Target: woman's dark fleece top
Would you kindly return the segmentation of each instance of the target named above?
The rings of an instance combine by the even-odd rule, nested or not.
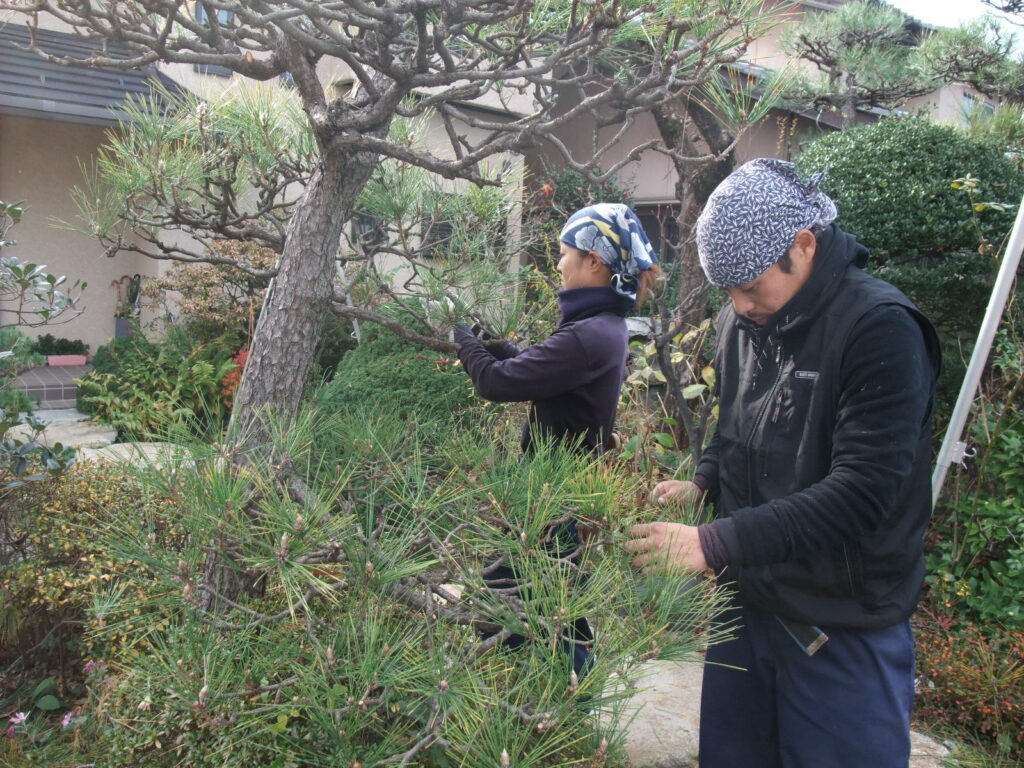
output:
[[[480,396],[495,402],[533,401],[529,417],[523,428],[521,446],[526,453],[536,437],[550,438],[596,452],[605,448],[613,430],[628,351],[628,337],[624,318],[633,304],[609,288],[587,287],[560,291],[558,297],[562,316],[557,329],[543,342],[522,350],[508,342],[484,344],[464,327],[457,328],[455,340],[459,345],[458,355]]]

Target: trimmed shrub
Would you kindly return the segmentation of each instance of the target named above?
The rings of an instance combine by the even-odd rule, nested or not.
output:
[[[870,249],[875,260],[884,261],[942,254],[962,249],[976,250],[979,244],[968,198],[950,185],[954,180],[970,175],[980,181],[977,191],[980,200],[1016,204],[1024,191],[1024,175],[992,144],[975,140],[955,128],[916,117],[883,120],[875,124],[826,135],[804,148],[797,165],[804,176],[827,167],[828,174],[822,186],[835,201],[839,212],[838,224],[854,235]],[[1003,211],[993,208],[978,212],[979,222],[991,242],[999,242],[1013,224],[1014,209]]]
[[[988,299],[998,263],[991,253],[1012,227],[1016,204],[1024,190],[1024,177],[994,144],[970,138],[963,131],[917,118],[892,119],[824,137],[809,145],[798,160],[799,169],[806,175],[823,168],[830,169],[822,187],[836,200],[840,225],[866,245],[873,253],[868,269],[904,291],[937,326],[943,346],[944,365],[938,388],[937,423],[941,423],[952,409],[966,368],[962,360],[969,356]],[[977,182],[954,186],[954,181],[970,176]]]
[[[62,355],[87,354],[88,348],[84,342],[78,339],[70,339],[62,337],[56,337],[52,334],[43,334],[37,338],[33,345],[33,351],[41,355]]]
[[[339,363],[333,380],[320,390],[317,398],[321,407],[333,412],[350,410],[354,404],[380,403],[404,419],[420,419],[433,416],[457,418],[480,405],[480,400],[475,396],[469,378],[465,375],[454,356],[450,357],[407,341],[392,332],[367,324],[363,343],[346,354]]]

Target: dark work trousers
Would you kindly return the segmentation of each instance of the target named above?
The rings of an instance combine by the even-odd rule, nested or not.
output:
[[[736,601],[722,620],[739,622],[733,640],[708,648],[701,699],[699,766],[703,768],[907,768],[910,754],[910,718],[913,704],[915,667],[913,638],[908,620],[877,632],[822,628],[830,639],[812,656],[806,655],[775,617]]]
[[[559,526],[552,534],[548,548],[552,556],[558,558],[568,557],[579,548],[580,538],[574,521]],[[572,658],[573,669],[581,681],[592,664],[592,655],[588,647],[579,643],[563,640],[560,644],[564,652]],[[485,585],[492,589],[516,587],[519,583],[519,578],[515,571],[514,565],[505,564],[488,570],[484,580]],[[569,635],[573,641],[593,642],[592,631],[586,618],[578,618],[573,621]],[[514,634],[503,642],[504,646],[513,649],[520,648],[527,640],[522,635]],[[520,597],[525,601],[529,600],[529,594],[524,590]],[[480,635],[485,639],[495,633],[484,632]]]

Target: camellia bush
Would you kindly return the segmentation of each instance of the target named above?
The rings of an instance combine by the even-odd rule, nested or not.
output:
[[[936,256],[964,249],[978,251],[978,232],[963,194],[952,183],[967,176],[978,178],[977,201],[1007,204],[1005,208],[989,208],[983,211],[981,223],[990,242],[998,243],[1011,228],[1016,206],[1024,192],[1024,176],[995,144],[974,139],[952,126],[935,124],[921,117],[884,119],[875,124],[823,136],[803,149],[797,165],[804,175],[828,168],[823,187],[835,201],[839,212],[838,223],[867,246],[877,261],[902,260],[918,256]]]

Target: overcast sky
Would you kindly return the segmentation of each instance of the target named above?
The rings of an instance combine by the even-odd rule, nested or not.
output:
[[[958,26],[961,22],[980,18],[993,10],[979,0],[885,0],[890,4],[900,9],[928,25],[951,27]]]

